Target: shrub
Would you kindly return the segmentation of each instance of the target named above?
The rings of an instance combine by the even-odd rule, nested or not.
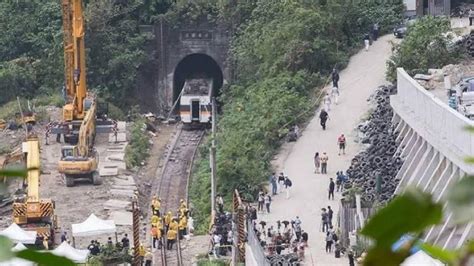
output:
[[[130,141],[126,149],[125,156],[125,160],[127,168],[131,168],[142,165],[142,161],[143,163],[149,155],[148,146],[149,148],[149,139],[148,135],[145,130],[145,123],[143,119],[139,119],[132,124],[131,130]]]
[[[387,64],[387,71],[386,75],[388,80],[392,82],[396,81],[396,68],[401,67],[405,69],[408,73],[413,74],[416,72],[425,72],[430,68],[440,68],[445,65],[456,62],[459,56],[458,52],[455,50],[448,49],[447,42],[447,38],[442,34],[450,30],[450,22],[447,18],[426,16],[421,18],[408,28],[407,34],[404,40],[399,44],[394,46],[394,52]]]

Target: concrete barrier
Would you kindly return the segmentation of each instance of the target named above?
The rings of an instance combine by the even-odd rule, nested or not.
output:
[[[431,193],[437,202],[444,198],[449,187],[465,175],[474,173],[474,166],[466,163],[463,159],[474,154],[474,135],[464,129],[468,126],[474,126],[473,122],[451,108],[420,85],[400,67],[397,71],[397,94],[392,96],[390,100],[394,113],[393,122],[399,135],[397,140],[401,143],[397,152],[404,160],[403,165],[399,171],[396,178],[399,182],[395,193],[400,195],[408,186],[414,186],[424,191]],[[442,223],[429,229],[424,236],[424,240],[439,245],[444,248],[458,248],[468,239],[474,237],[473,222],[466,225],[456,225],[453,220],[452,213],[445,205],[444,212],[445,216]]]

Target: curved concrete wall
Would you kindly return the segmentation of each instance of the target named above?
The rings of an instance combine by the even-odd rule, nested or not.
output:
[[[450,186],[467,173],[474,174],[474,166],[465,163],[463,159],[474,154],[474,135],[464,129],[468,126],[474,126],[474,122],[452,109],[420,85],[403,70],[400,67],[397,71],[397,94],[392,96],[390,100],[394,112],[393,123],[397,125],[396,130],[400,132],[399,137],[400,144],[398,152],[405,161],[396,178],[400,181],[395,193],[400,194],[407,186],[416,186],[424,191],[432,193],[436,201],[441,200]],[[442,224],[431,228],[425,235],[424,240],[437,244],[444,248],[456,248],[460,246],[468,239],[474,237],[473,223],[460,226],[454,224],[450,210],[445,206],[445,218]]]

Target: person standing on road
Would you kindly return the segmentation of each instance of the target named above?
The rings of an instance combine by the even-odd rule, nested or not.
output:
[[[339,74],[336,68],[333,68],[333,70],[331,74],[331,75],[333,86],[334,87],[338,88]]]
[[[276,195],[277,193],[277,179],[275,173],[272,173],[272,174],[269,179],[271,179],[268,181],[270,181],[272,189],[272,195]]]
[[[327,212],[328,216],[329,226],[332,227],[332,225],[333,211],[330,206],[326,207],[328,208]]]
[[[333,86],[331,90],[331,94],[332,100],[337,106],[338,102],[339,91],[338,87]]]
[[[292,185],[292,183],[290,179],[289,179],[287,175],[285,178],[285,185],[286,195],[286,199],[289,199],[290,197],[290,189]]]
[[[167,233],[167,249],[170,250],[173,248],[173,244],[175,243],[177,236],[177,231],[173,229],[170,228]]]
[[[283,173],[284,172],[281,172],[278,177],[279,188],[279,192],[280,194],[283,190],[285,181],[285,177]]]
[[[268,194],[266,195],[264,200],[267,212],[268,213],[270,213],[270,207],[272,199],[271,198],[270,194]]]
[[[379,27],[378,23],[374,23],[373,26],[373,33],[374,41],[377,41],[379,33]]]
[[[329,188],[328,199],[331,200],[331,197],[333,201],[334,199],[334,194],[335,184],[332,178],[330,178]]]
[[[348,254],[349,266],[353,266],[355,265],[354,254],[352,250],[350,250]]]
[[[323,153],[320,159],[321,165],[321,174],[327,174],[327,169],[328,157],[326,153],[327,152],[323,152]]]
[[[262,190],[260,190],[258,197],[258,211],[263,213],[264,209],[263,211],[264,205],[264,194]]]
[[[328,114],[325,109],[322,109],[320,113],[320,124],[322,127],[324,131],[326,128],[326,123],[329,117],[328,118]]]
[[[328,231],[329,227],[328,213],[327,213],[325,208],[322,208],[321,211],[322,211],[321,216],[322,232],[324,232]]]
[[[323,99],[323,103],[325,107],[324,109],[329,112],[330,111],[331,99],[329,92],[327,93],[326,94]]]
[[[339,151],[338,155],[341,155],[341,150],[344,155],[345,155],[346,138],[345,138],[344,134],[341,134],[338,138]]]
[[[469,25],[471,26],[473,25],[474,17],[474,11],[471,7],[468,14],[469,18]]]
[[[331,233],[329,232],[327,232],[326,235],[326,253],[331,253],[332,244],[333,240],[333,237]]]
[[[368,51],[370,44],[370,38],[369,34],[365,34],[363,39],[364,41],[365,46],[365,50]]]
[[[314,158],[315,173],[319,173],[320,171],[320,159],[319,152],[316,152]]]

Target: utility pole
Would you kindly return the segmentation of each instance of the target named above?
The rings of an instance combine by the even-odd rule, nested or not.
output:
[[[212,214],[214,214],[215,210],[216,188],[216,176],[217,178],[216,171],[216,141],[215,143],[216,135],[216,127],[217,121],[216,106],[215,97],[212,97],[212,144],[210,150],[210,157],[211,179],[211,206]],[[213,215],[211,216],[214,217]]]
[[[132,217],[133,223],[132,221],[133,232],[134,252],[133,261],[132,265],[134,266],[138,266],[142,264],[142,262],[139,256],[139,248],[140,244],[139,235],[139,231],[140,223],[139,219],[140,213],[137,205],[137,200],[135,197],[132,202]]]

